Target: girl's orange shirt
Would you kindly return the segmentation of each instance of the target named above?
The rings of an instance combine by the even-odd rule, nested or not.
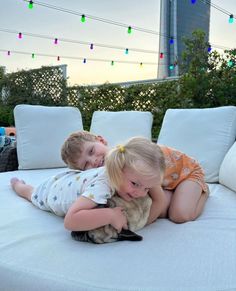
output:
[[[164,189],[169,190],[174,190],[182,181],[186,180],[190,180],[200,184],[204,192],[208,193],[208,187],[204,179],[204,174],[203,170],[200,165],[196,160],[181,152],[175,149],[161,145],[160,146],[165,158],[166,168],[162,185]]]

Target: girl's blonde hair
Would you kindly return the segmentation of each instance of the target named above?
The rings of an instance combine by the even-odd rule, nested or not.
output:
[[[119,189],[122,182],[123,177],[122,170],[126,167],[146,177],[153,178],[157,177],[157,183],[161,182],[165,169],[165,159],[160,147],[156,144],[145,138],[141,137],[131,138],[125,145],[120,145],[109,151],[105,159],[105,164],[107,172],[112,188]]]
[[[63,161],[71,168],[77,169],[77,162],[78,160],[81,156],[84,144],[86,142],[96,141],[97,136],[87,131],[81,131],[73,133],[65,140],[65,141],[61,149],[61,156]]]

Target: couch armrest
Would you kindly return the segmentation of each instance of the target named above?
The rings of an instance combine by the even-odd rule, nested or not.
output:
[[[18,161],[16,147],[12,146],[6,146],[0,154],[0,172],[2,172],[18,170]]]

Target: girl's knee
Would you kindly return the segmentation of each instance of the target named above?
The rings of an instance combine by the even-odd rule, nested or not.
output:
[[[171,221],[175,223],[184,223],[190,221],[192,221],[196,219],[196,214],[191,212],[192,211],[186,211],[174,209],[169,209],[169,211],[168,216]]]

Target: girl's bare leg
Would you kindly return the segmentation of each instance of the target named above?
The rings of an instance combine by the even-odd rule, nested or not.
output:
[[[194,220],[202,213],[205,203],[208,197],[208,193],[203,193],[200,185],[196,182],[189,180],[187,180],[180,183],[173,194],[170,205],[169,210],[169,217],[172,221],[177,223],[181,223]]]
[[[17,179],[19,178],[13,177],[10,182],[11,184],[12,189],[20,196],[26,199],[31,202],[31,196],[33,192],[34,188],[30,185],[25,184],[24,181]]]

